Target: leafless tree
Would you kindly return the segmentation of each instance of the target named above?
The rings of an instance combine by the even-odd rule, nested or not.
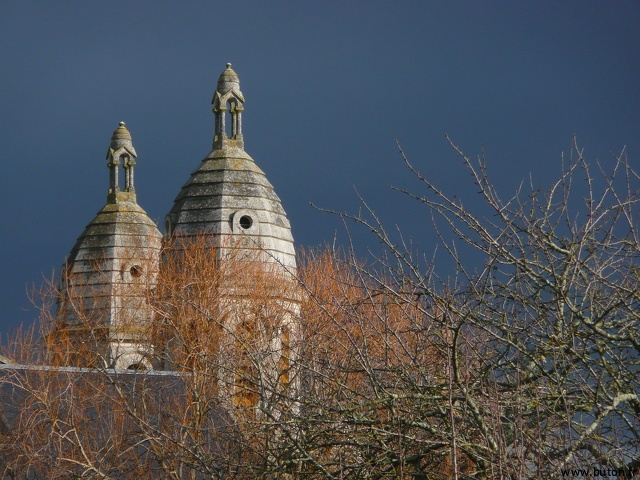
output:
[[[65,309],[73,308],[73,335],[64,334],[71,328],[62,323],[69,315],[61,316],[58,299],[62,295],[55,283],[50,281],[41,302],[41,327],[16,336],[4,353],[15,362],[0,372],[1,403],[12,407],[3,440],[4,460],[11,478],[160,478],[183,479],[214,478],[260,478],[266,471],[275,470],[273,450],[283,442],[278,427],[285,413],[294,409],[298,381],[294,369],[298,313],[291,309],[298,291],[294,277],[283,278],[278,265],[265,264],[248,255],[217,255],[204,236],[169,244],[165,248],[161,275],[149,285],[139,283],[139,290],[129,292],[137,301],[146,294],[155,314],[145,326],[137,316],[131,324],[123,323],[108,329],[103,318],[98,320],[84,294],[82,303],[66,297]],[[110,334],[144,341],[153,346],[157,371],[114,371],[104,347]]]
[[[166,247],[159,281],[148,291],[156,315],[142,336],[153,344],[157,372],[115,372],[95,363],[88,369],[50,368],[52,350],[73,348],[72,343],[47,343],[56,316],[43,317],[45,351],[36,335],[24,335],[3,353],[17,362],[38,366],[5,369],[0,382],[3,394],[20,399],[9,430],[3,433],[3,455],[15,478],[219,478],[552,478],[569,468],[615,470],[619,477],[632,475],[640,467],[639,337],[639,291],[637,217],[639,179],[622,153],[605,165],[590,166],[576,146],[559,180],[547,188],[523,188],[504,201],[490,182],[484,160],[472,161],[452,144],[470,175],[480,200],[468,207],[426,178],[401,152],[404,162],[422,185],[423,191],[398,190],[410,198],[432,223],[453,268],[443,273],[399,236],[392,236],[365,201],[362,215],[334,212],[371,230],[384,247],[381,254],[362,259],[352,247],[307,250],[301,254],[298,279],[284,278],[275,262],[271,269],[249,257],[214,255],[205,238]]]
[[[366,215],[339,214],[372,230],[385,247],[384,253],[376,258],[377,268],[363,268],[351,261],[359,276],[402,306],[412,305],[426,316],[424,327],[437,333],[431,346],[441,347],[439,361],[446,360],[441,377],[423,368],[423,386],[432,386],[442,397],[423,410],[415,402],[402,419],[433,430],[433,441],[448,446],[453,474],[465,474],[460,462],[470,462],[473,475],[485,478],[531,478],[560,476],[563,469],[575,467],[612,469],[621,476],[638,470],[640,444],[638,302],[638,176],[627,162],[624,151],[605,165],[590,166],[576,145],[561,177],[547,189],[522,189],[503,201],[489,180],[484,159],[474,162],[452,143],[475,183],[469,187],[477,191],[480,199],[471,209],[424,177],[401,151],[405,164],[423,184],[423,192],[401,191],[424,208],[456,270],[449,278],[437,277],[429,264],[417,260],[413,251],[391,235],[364,201]],[[393,385],[410,378],[408,366],[422,363],[408,358],[399,362],[403,375],[393,375]],[[482,260],[478,269],[470,268],[462,253],[466,247]],[[386,402],[396,398],[394,390],[380,389]],[[451,416],[438,419],[437,409],[451,410]],[[414,431],[398,444],[406,445],[417,437]],[[421,384],[417,382],[402,387],[405,394]],[[416,455],[428,450],[417,448]],[[434,479],[435,473],[423,474]]]

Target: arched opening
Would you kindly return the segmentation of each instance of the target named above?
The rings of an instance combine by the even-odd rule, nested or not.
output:
[[[225,135],[229,138],[234,138],[236,131],[237,127],[236,110],[236,103],[234,99],[230,99],[226,105],[227,109],[224,113],[226,118],[224,123],[225,127]]]
[[[289,327],[285,326],[281,329],[280,348],[280,356],[278,364],[279,376],[279,382],[284,391],[287,388],[290,382],[291,354],[292,354],[291,345],[290,331]]]
[[[147,367],[142,363],[132,363],[134,364],[130,364],[127,368],[127,370],[136,371],[143,371],[147,370]]]
[[[119,191],[127,191],[129,184],[129,169],[128,165],[129,161],[129,156],[125,154],[121,154],[119,158],[119,165],[121,165],[124,171],[124,187],[120,184],[121,180],[118,174],[116,177],[118,183],[117,188]]]
[[[255,325],[248,322],[244,322],[237,327],[235,334],[236,368],[235,376],[234,397],[234,404],[239,407],[250,408],[257,407],[259,400],[259,391],[258,372],[253,359],[255,353],[248,349],[256,345],[256,336]]]

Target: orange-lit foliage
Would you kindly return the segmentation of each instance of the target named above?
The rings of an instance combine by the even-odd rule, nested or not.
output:
[[[100,368],[83,377],[60,371],[49,376],[50,389],[39,388],[44,376],[13,376],[13,385],[26,384],[25,418],[42,418],[37,435],[25,434],[29,421],[19,426],[22,438],[12,437],[15,452],[24,443],[23,458],[44,469],[50,468],[37,452],[48,450],[59,457],[51,464],[64,475],[77,474],[113,475],[139,455],[141,459],[131,472],[163,478],[184,478],[187,474],[215,476],[212,472],[237,478],[257,478],[285,473],[313,478],[323,476],[400,478],[432,472],[430,478],[446,478],[451,457],[451,425],[447,394],[449,337],[443,324],[443,308],[415,293],[392,287],[391,280],[371,277],[363,265],[342,254],[326,250],[302,254],[299,279],[283,273],[281,266],[214,250],[203,236],[167,246],[152,303],[156,315],[144,336],[153,343],[157,367],[172,368],[171,375],[122,374]],[[77,416],[92,411],[89,422],[69,424],[67,430],[54,430],[58,417]],[[99,443],[102,436],[112,434],[108,458]],[[457,449],[458,465],[471,465],[463,449]],[[26,469],[17,459],[11,465]],[[73,347],[70,338],[64,348]]]
[[[302,281],[307,293],[302,308],[305,341],[301,354],[302,369],[307,372],[302,411],[308,412],[315,427],[312,443],[305,446],[307,452],[314,452],[314,462],[304,462],[309,471],[319,471],[318,465],[344,476],[370,476],[386,472],[385,477],[409,477],[429,473],[429,478],[446,478],[451,471],[442,467],[442,462],[451,457],[451,419],[447,411],[447,376],[449,340],[441,302],[428,302],[423,296],[396,285],[381,272],[371,275],[374,270],[340,252],[326,250],[306,252],[302,262]],[[465,470],[470,472],[472,462],[464,459]],[[463,459],[464,452],[457,453]]]

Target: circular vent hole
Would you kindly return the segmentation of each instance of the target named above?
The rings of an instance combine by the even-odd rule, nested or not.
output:
[[[239,223],[239,225],[244,229],[249,229],[252,225],[253,222],[251,217],[246,215],[244,215],[240,218]]]
[[[142,269],[139,265],[135,265],[130,268],[130,273],[133,278],[137,278],[141,276],[142,274]]]

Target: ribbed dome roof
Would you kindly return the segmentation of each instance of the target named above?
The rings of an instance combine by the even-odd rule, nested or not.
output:
[[[131,134],[126,127],[124,122],[120,122],[118,127],[113,133],[111,139],[110,148],[114,151],[121,147],[126,147],[129,151],[135,155],[135,150],[133,147]]]
[[[117,258],[135,257],[143,249],[151,248],[159,251],[161,235],[155,224],[141,207],[134,202],[108,203],[87,226],[79,237],[68,258],[67,264],[73,264],[74,271],[81,272],[88,272],[95,268],[95,261],[101,261],[104,265]]]
[[[133,173],[129,171],[127,183],[129,191],[116,191],[117,181],[115,173],[121,166],[114,163],[114,156],[124,152],[135,154],[130,133],[126,128],[124,122],[120,122],[119,128],[113,133],[107,157],[111,183],[107,203],[87,226],[77,240],[66,261],[62,292],[66,296],[75,298],[102,321],[113,323],[118,315],[114,311],[114,303],[112,299],[120,286],[131,283],[130,273],[146,275],[149,282],[158,272],[158,261],[161,245],[161,235],[155,224],[137,203],[133,183]],[[131,170],[135,164],[131,158],[125,167]],[[75,322],[72,314],[65,319],[69,323]]]
[[[165,236],[183,237],[212,234],[214,246],[223,247],[241,241],[243,249],[250,249],[265,252],[268,257],[290,268],[295,269],[295,253],[291,228],[280,200],[264,173],[244,150],[243,134],[241,130],[244,98],[241,94],[238,75],[231,69],[231,63],[226,68],[219,78],[213,100],[215,120],[213,149],[183,187],[165,221]],[[231,133],[228,137],[224,124],[231,126]]]
[[[220,245],[224,243],[224,238],[234,234],[250,240],[244,244],[247,248],[262,249],[286,266],[295,268],[295,250],[290,224],[280,200],[266,176],[246,152],[236,149],[228,150],[214,150],[191,176],[177,197],[165,224],[165,234],[170,233],[176,236],[188,236],[202,234],[214,234],[218,236]]]
[[[231,67],[231,63],[226,63],[226,69],[223,71],[218,80],[216,91],[222,95],[226,93],[231,90],[234,90],[240,93],[240,87],[239,78],[235,71]]]

